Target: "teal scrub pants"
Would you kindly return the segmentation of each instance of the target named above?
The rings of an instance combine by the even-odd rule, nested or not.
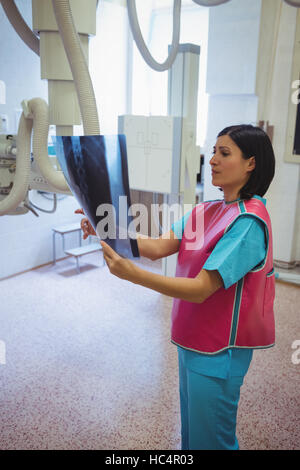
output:
[[[239,446],[236,436],[236,421],[238,405],[240,394],[240,388],[243,382],[244,376],[235,376],[227,378],[220,378],[205,375],[189,368],[184,359],[185,351],[178,347],[180,395],[181,424],[182,450],[238,450]]]

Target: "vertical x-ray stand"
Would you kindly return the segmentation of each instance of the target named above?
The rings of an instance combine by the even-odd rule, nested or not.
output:
[[[197,118],[198,90],[200,46],[192,44],[181,44],[175,61],[172,67],[169,71],[168,80],[168,115],[182,117],[181,142],[181,165],[178,184],[178,192],[173,194],[164,194],[164,207],[169,207],[175,204],[181,205],[182,208],[188,210],[187,204],[191,208],[195,205],[196,199],[196,192],[197,176],[200,166],[200,148],[196,146]],[[169,276],[174,276],[176,267],[177,255],[176,254],[163,259],[162,274]],[[163,212],[163,232],[167,232],[170,229],[167,214]]]

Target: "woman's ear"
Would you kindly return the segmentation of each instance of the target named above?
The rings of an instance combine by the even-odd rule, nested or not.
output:
[[[256,165],[256,163],[255,156],[253,156],[248,159],[247,158],[248,167],[247,171],[253,171],[255,169]]]

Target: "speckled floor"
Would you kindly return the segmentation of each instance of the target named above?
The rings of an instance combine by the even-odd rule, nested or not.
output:
[[[176,348],[169,342],[171,299],[154,292],[111,276],[106,267],[102,267],[101,253],[82,258],[82,274],[76,274],[74,259],[68,259],[0,282],[1,304],[0,340],[6,344],[6,364],[0,364],[0,449],[152,449],[180,449],[180,426]],[[238,435],[241,449],[300,449],[300,417],[299,378],[300,366],[292,363],[292,342],[300,337],[300,288],[277,282],[276,299],[277,347],[264,351],[256,351],[242,390],[238,418]],[[160,271],[160,264],[146,262],[145,268]]]

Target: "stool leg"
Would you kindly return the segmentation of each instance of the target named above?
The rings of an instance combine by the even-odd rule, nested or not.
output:
[[[53,231],[52,239],[53,249],[53,265],[56,264],[56,252],[55,237],[56,233]]]
[[[76,255],[76,265],[77,273],[80,274],[79,259],[78,255],[77,257]]]

